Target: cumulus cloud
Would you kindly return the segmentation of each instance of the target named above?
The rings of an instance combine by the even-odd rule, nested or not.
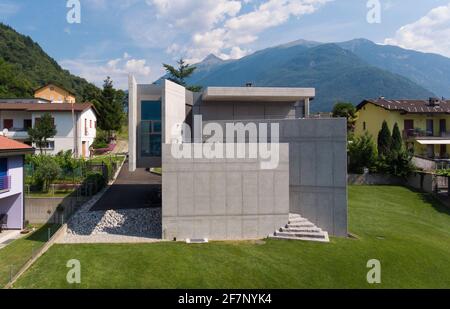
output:
[[[395,45],[405,48],[441,54],[450,58],[450,40],[446,39],[450,37],[450,3],[447,5],[434,8],[426,15],[415,22],[404,26],[398,29],[394,37],[385,39],[384,44]]]
[[[125,22],[127,31],[136,42],[148,48],[154,47],[162,44],[166,47],[166,51],[175,57],[184,56],[190,63],[200,61],[211,52],[224,59],[233,59],[240,58],[251,52],[248,45],[256,41],[261,33],[270,28],[284,24],[291,18],[298,18],[304,15],[313,13],[324,4],[333,0],[264,0],[260,1],[246,0],[204,0],[200,1],[184,0],[146,0],[150,11],[141,12]]]
[[[128,76],[130,73],[135,75],[140,81],[150,83],[151,68],[147,65],[147,61],[143,59],[134,59],[127,53],[125,53],[121,58],[112,59],[108,61],[92,60],[87,60],[83,58],[78,59],[66,60],[60,61],[61,66],[75,74],[80,76],[92,82],[98,86],[102,86],[104,80],[107,76],[111,77],[116,88],[126,89],[128,86]]]

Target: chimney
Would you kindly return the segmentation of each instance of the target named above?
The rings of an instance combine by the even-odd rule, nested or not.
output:
[[[247,82],[246,85],[246,87],[253,87],[253,84],[251,82]]]
[[[440,100],[437,98],[430,97],[429,100],[429,105],[432,106],[439,106]]]

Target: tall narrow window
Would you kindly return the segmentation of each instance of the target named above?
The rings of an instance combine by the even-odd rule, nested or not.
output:
[[[161,132],[161,101],[142,101],[141,106],[141,126],[140,130],[141,134],[140,153],[142,157],[161,157],[161,145],[162,141]]]

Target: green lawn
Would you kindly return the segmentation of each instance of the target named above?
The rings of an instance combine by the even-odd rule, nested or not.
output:
[[[56,245],[48,252],[18,281],[17,288],[74,288],[66,283],[67,261],[71,259],[80,259],[82,269],[81,288],[450,288],[450,212],[428,196],[414,192],[402,187],[374,186],[354,186],[349,188],[350,203],[349,208],[350,230],[358,239],[333,239],[330,244],[290,241],[267,240],[265,244],[254,242],[219,242],[202,245],[188,245],[181,243],[140,244],[128,245]],[[382,265],[382,285],[369,285],[366,281],[366,262],[371,259],[379,259]]]
[[[14,275],[25,263],[26,263],[39,248],[43,246],[48,239],[48,229],[51,228],[51,235],[57,230],[58,226],[54,225],[45,225],[38,228],[34,233],[13,242],[6,247],[0,250],[0,288],[7,284],[10,278],[12,269]]]

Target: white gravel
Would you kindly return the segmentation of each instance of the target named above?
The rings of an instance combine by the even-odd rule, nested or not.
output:
[[[161,208],[129,209],[101,211],[89,211],[92,206],[98,201],[102,194],[99,194],[80,209],[69,221],[66,235],[58,243],[125,243],[152,242],[161,241],[162,234],[161,227]]]

